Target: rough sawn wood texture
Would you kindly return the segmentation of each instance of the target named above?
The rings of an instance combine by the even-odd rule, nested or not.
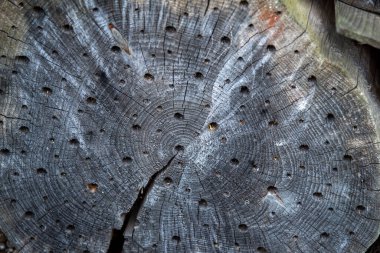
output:
[[[115,252],[121,250],[129,252],[364,252],[378,236],[380,220],[378,141],[367,103],[354,80],[347,78],[342,71],[316,54],[315,47],[303,29],[292,20],[280,4],[272,0],[228,1],[171,1],[167,0],[145,1],[24,1],[2,0],[0,4],[0,130],[0,227],[20,252]]]

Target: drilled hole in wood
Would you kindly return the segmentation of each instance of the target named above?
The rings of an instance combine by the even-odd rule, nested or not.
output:
[[[262,247],[258,247],[257,250],[258,253],[266,253],[269,252],[265,249],[267,248]]]
[[[180,237],[175,235],[175,236],[172,237],[172,240],[177,242],[178,244],[181,240]]]
[[[320,234],[320,236],[322,239],[326,239],[331,235],[329,233],[325,232],[324,232]]]
[[[230,161],[231,165],[237,166],[238,164],[239,166],[239,160],[235,158],[232,158]]]
[[[352,161],[352,159],[353,159],[351,155],[346,154],[343,156],[343,160],[348,161]]]
[[[147,72],[144,76],[144,79],[148,81],[154,81],[154,76],[152,74],[148,73]]]
[[[36,13],[42,15],[40,14],[45,14],[45,12],[43,8],[39,6],[33,6],[32,10]]]
[[[164,181],[164,184],[168,186],[172,184],[173,182],[172,178],[170,177],[165,177],[163,181]]]
[[[194,77],[197,79],[203,79],[204,77],[202,73],[200,72],[196,72],[195,74],[194,72]]]
[[[176,151],[179,152],[183,152],[184,151],[184,147],[181,145],[176,145],[175,148]]]
[[[20,132],[24,133],[28,133],[29,132],[29,128],[25,126],[21,126],[19,129]]]
[[[172,26],[166,26],[165,30],[169,33],[175,33],[176,32],[176,28]]]
[[[241,0],[240,2],[240,6],[247,7],[248,7],[249,4],[248,1],[245,0]]]
[[[42,87],[42,92],[47,95],[51,95],[52,93],[52,89],[48,87]]]
[[[75,138],[73,138],[69,140],[69,143],[72,145],[79,145],[79,140]]]
[[[333,166],[332,171],[337,172],[338,170],[335,166],[334,168]]]
[[[314,75],[312,75],[308,77],[308,81],[311,82],[316,82],[317,79],[316,78]]]
[[[275,46],[270,44],[270,45],[267,46],[267,50],[271,52],[272,52],[276,51],[276,47]]]
[[[184,115],[180,113],[175,113],[174,116],[174,118],[181,120],[184,119]]]
[[[198,203],[200,207],[207,207],[208,204],[206,200],[204,199],[200,199]]]
[[[87,184],[87,188],[91,193],[95,193],[97,191],[98,187],[99,186],[95,183],[89,183]]]
[[[248,231],[248,226],[245,224],[240,224],[239,223],[238,228],[241,232],[245,232]]]
[[[3,155],[9,155],[10,154],[10,150],[6,148],[2,148],[1,150],[0,148],[0,154]]]
[[[299,50],[294,50],[295,55],[296,54],[299,54]]]
[[[223,36],[221,39],[221,41],[223,44],[230,45],[231,41],[231,39],[227,36]]]
[[[39,168],[36,170],[37,174],[43,174],[41,175],[47,174],[47,170],[43,168]]]
[[[141,130],[141,126],[137,124],[134,124],[132,127],[132,129],[136,131],[140,131]]]
[[[331,121],[335,119],[335,118],[334,114],[330,113],[329,112],[326,116],[327,120],[330,120]]]
[[[268,193],[275,194],[276,194],[277,190],[278,189],[274,186],[269,186],[267,189]]]
[[[68,32],[73,31],[73,27],[69,24],[66,24],[62,26],[64,30]]]
[[[30,63],[30,59],[26,56],[22,55],[18,55],[15,57],[16,63],[22,64],[26,64]]]
[[[314,192],[313,195],[315,198],[321,199],[323,196],[324,195],[320,192]]]
[[[357,213],[361,214],[362,213],[366,210],[366,209],[367,208],[362,205],[358,205],[356,208]]]
[[[300,150],[303,151],[308,151],[309,150],[309,146],[305,144],[301,144],[299,147]]]
[[[249,92],[250,92],[248,87],[246,86],[241,86],[240,88],[240,92],[245,95],[249,94]]]
[[[130,157],[128,156],[126,156],[122,158],[122,161],[125,163],[130,163],[134,160]]]
[[[34,218],[34,213],[31,211],[26,211],[24,215],[25,219],[30,219]]]
[[[96,100],[97,102],[96,98],[92,97],[87,97],[86,102],[86,103],[91,104],[96,104]]]
[[[69,224],[66,228],[66,232],[71,233],[75,230],[75,226],[70,224],[70,226]]]
[[[277,126],[279,124],[276,120],[272,120],[268,122],[268,125],[271,126]]]
[[[208,124],[208,129],[211,131],[216,131],[218,128],[219,127],[217,123],[216,122],[212,122]]]
[[[121,48],[117,46],[112,46],[111,49],[112,52],[115,53],[120,53],[121,52]]]

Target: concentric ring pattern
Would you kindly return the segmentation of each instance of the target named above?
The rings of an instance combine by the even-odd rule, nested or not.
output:
[[[113,229],[120,229],[134,204],[144,191],[148,190],[134,220],[132,230],[125,230],[124,252],[362,252],[374,241],[379,229],[378,161],[375,130],[364,99],[354,81],[346,78],[343,72],[319,57],[313,44],[305,31],[289,18],[284,8],[276,1],[168,0],[64,1],[1,1],[0,140],[0,207],[0,227],[21,252],[108,252]]]

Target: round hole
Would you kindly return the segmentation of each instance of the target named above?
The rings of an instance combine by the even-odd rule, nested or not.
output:
[[[249,94],[249,88],[246,86],[242,86],[241,85],[240,90],[241,93],[246,95]]]
[[[141,126],[137,124],[136,124],[132,126],[132,129],[136,131],[140,131],[141,130]]]
[[[274,186],[269,186],[267,189],[268,193],[275,194],[277,193],[277,188]]]
[[[216,122],[212,122],[208,124],[208,129],[211,131],[216,131],[218,128],[219,127],[217,123]]]
[[[148,81],[154,81],[154,76],[152,74],[148,73],[147,72],[144,76],[144,79]]]
[[[22,126],[19,128],[20,132],[27,133],[29,132],[29,128],[25,126]]]
[[[47,170],[43,168],[39,168],[36,170],[37,174],[47,174]]]
[[[200,199],[198,203],[200,207],[207,207],[208,204],[206,200],[204,199]]]
[[[172,178],[170,177],[165,177],[163,181],[164,181],[164,184],[168,186],[172,184],[173,182]]]
[[[363,205],[359,205],[356,207],[356,211],[359,213],[363,213],[366,209]]]
[[[231,164],[235,166],[239,165],[239,160],[235,158],[232,158],[230,161]]]
[[[329,112],[326,116],[327,119],[330,120],[330,121],[335,119],[335,118],[334,114],[330,113]]]
[[[34,218],[34,213],[31,211],[27,211],[27,213],[26,211],[24,215],[25,219],[30,219]]]
[[[330,236],[329,233],[325,232],[324,232],[322,233],[321,233],[320,237],[323,239],[325,239],[329,237]]]
[[[79,140],[75,138],[73,138],[69,140],[69,143],[72,145],[79,145]]]
[[[175,236],[172,237],[172,240],[176,241],[177,243],[180,242],[180,237],[175,235]]]
[[[112,46],[111,49],[112,52],[115,53],[120,53],[121,52],[121,48],[117,46]]]
[[[196,72],[194,75],[195,78],[198,79],[203,79],[204,77],[202,73],[200,72]]]
[[[308,151],[309,150],[309,146],[305,144],[303,144],[299,146],[299,149],[302,151]]]
[[[174,116],[174,118],[181,120],[184,119],[184,115],[180,113],[175,113]]]
[[[169,33],[175,33],[176,32],[176,28],[172,26],[168,26],[164,29]]]
[[[313,196],[319,199],[323,197],[323,194],[320,192],[315,192],[314,191]]]
[[[91,193],[95,193],[97,191],[98,185],[95,183],[89,183],[88,185],[87,183],[87,188]]]
[[[86,100],[87,103],[90,104],[96,104],[96,100],[97,102],[96,98],[92,97],[88,97]]]
[[[270,44],[270,45],[267,46],[267,50],[271,52],[272,52],[276,51],[276,47],[275,46]]]
[[[184,147],[181,145],[176,145],[175,148],[176,151],[179,152],[183,152],[184,151]]]
[[[51,95],[52,93],[52,89],[51,89],[48,87],[43,87],[42,90],[43,93],[47,95]]]
[[[133,160],[131,157],[127,156],[126,156],[121,160],[125,163],[131,163]]]
[[[225,36],[224,35],[221,39],[221,42],[224,44],[229,45],[231,43],[231,39],[229,37]]]
[[[247,2],[249,1],[244,0],[240,1],[240,6],[247,7],[248,7],[249,3]]]
[[[241,232],[245,232],[248,231],[248,226],[245,224],[240,224],[239,223],[238,228]]]

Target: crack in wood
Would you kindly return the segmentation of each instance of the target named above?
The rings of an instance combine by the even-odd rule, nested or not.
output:
[[[145,187],[141,188],[137,197],[135,201],[129,211],[125,216],[123,224],[120,229],[113,229],[112,232],[110,244],[107,253],[122,253],[125,240],[124,234],[126,233],[127,236],[132,236],[134,228],[137,218],[139,212],[143,206],[146,199],[149,193],[153,187],[156,179],[170,166],[173,160],[174,160],[178,153],[176,153],[168,162],[166,165],[152,175],[149,180]]]

